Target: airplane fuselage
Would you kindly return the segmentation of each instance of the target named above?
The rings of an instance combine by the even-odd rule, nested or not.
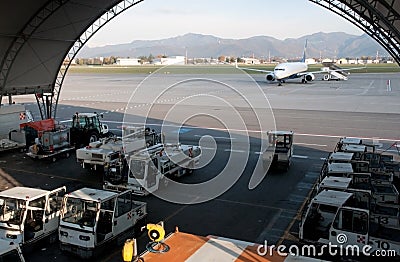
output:
[[[274,78],[279,81],[291,78],[293,78],[302,77],[298,74],[302,73],[307,72],[308,68],[307,64],[303,62],[289,62],[287,63],[282,63],[277,65],[274,69],[273,73],[275,77]]]

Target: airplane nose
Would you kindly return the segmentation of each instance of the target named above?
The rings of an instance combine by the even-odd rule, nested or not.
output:
[[[282,79],[283,77],[282,78],[282,73],[278,71],[274,71],[275,79],[278,80]]]

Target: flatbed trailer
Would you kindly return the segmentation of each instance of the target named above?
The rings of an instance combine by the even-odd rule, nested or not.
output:
[[[4,138],[6,139],[0,139],[0,152],[2,152],[12,150],[21,149],[21,150],[25,148],[26,146],[26,144],[15,141],[8,139]]]
[[[40,159],[38,160],[48,159],[52,161],[52,162],[56,162],[58,158],[63,157],[68,158],[71,154],[71,152],[75,150],[75,147],[71,146],[69,147],[60,149],[53,152],[46,153],[40,154],[35,154],[31,152],[28,152],[25,154],[33,159]]]

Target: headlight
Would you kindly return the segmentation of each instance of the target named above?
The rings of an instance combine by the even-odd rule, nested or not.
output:
[[[88,236],[80,235],[79,238],[80,240],[85,241],[89,241],[90,239],[90,237]]]
[[[10,234],[6,234],[6,237],[10,239],[17,239],[17,235]]]

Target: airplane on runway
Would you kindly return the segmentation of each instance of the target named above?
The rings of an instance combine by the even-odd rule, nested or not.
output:
[[[306,61],[306,57],[307,39],[306,41],[302,60],[299,62],[290,62],[280,63],[275,67],[273,71],[269,71],[267,70],[250,68],[238,67],[236,62],[236,68],[245,70],[249,71],[253,71],[266,73],[266,80],[269,82],[278,81],[278,85],[281,86],[285,81],[289,79],[302,78],[302,83],[306,83],[315,80],[315,74],[319,74],[323,73],[329,75],[329,77],[325,77],[324,80],[329,80],[331,75],[335,72],[341,73],[346,71],[363,68],[365,67],[343,69],[327,70],[326,69],[321,71],[308,72],[308,66],[305,61]],[[342,80],[347,80],[347,77],[343,76]]]

